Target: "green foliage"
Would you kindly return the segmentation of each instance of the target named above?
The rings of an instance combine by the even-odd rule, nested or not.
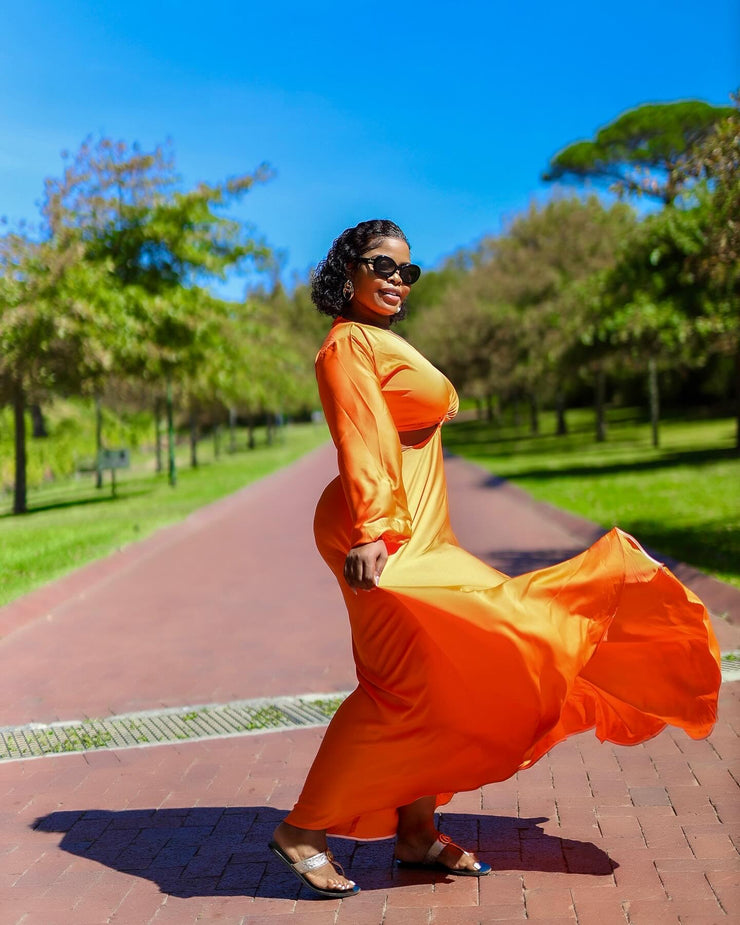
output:
[[[675,183],[683,186],[692,180],[699,181],[697,197],[707,208],[705,257],[700,270],[716,283],[724,280],[728,285],[737,287],[740,270],[740,90],[733,95],[734,109],[723,119],[716,124],[710,134],[692,150],[689,157],[675,172]]]
[[[717,122],[732,113],[731,107],[716,107],[697,99],[667,103],[642,105],[627,111],[599,130],[593,140],[573,143],[555,155],[543,177],[546,181],[573,180],[580,183],[585,180],[608,181],[617,192],[655,197],[666,203],[671,203],[679,191],[674,172],[685,160],[691,150],[706,138]]]
[[[19,388],[32,397],[42,394],[44,389],[80,389],[87,376],[96,374],[111,364],[110,337],[115,320],[103,326],[95,326],[95,310],[106,301],[104,292],[105,267],[86,264],[81,260],[82,250],[77,241],[58,248],[47,242],[36,243],[11,233],[0,240],[0,358],[0,396],[8,401]]]
[[[26,421],[26,435],[28,443],[28,488],[35,489],[73,476],[81,468],[91,470],[96,455],[94,410],[92,400],[74,399],[56,399],[44,407],[44,416],[48,432],[48,437],[32,439],[30,419]],[[102,411],[107,442],[110,447],[128,447],[137,450],[150,444],[153,434],[152,414],[124,408],[118,414],[105,405]],[[13,424],[11,408],[0,408],[0,492],[11,492],[14,479],[13,452]]]
[[[740,318],[736,299],[728,283],[701,271],[706,264],[711,203],[703,195],[693,209],[672,205],[644,219],[624,242],[615,263],[602,277],[600,283],[601,313],[593,322],[594,338],[619,349],[626,347],[639,365],[649,356],[672,367],[703,365],[711,352],[732,352],[737,349],[740,332]]]
[[[441,303],[450,289],[456,286],[475,264],[478,258],[478,253],[465,250],[460,250],[454,255],[445,260],[439,269],[424,269],[419,281],[412,288],[407,301],[407,305],[412,317],[419,312]]]
[[[501,236],[485,239],[465,271],[457,270],[456,278],[439,292],[438,301],[409,321],[409,337],[466,393],[482,398],[495,394],[508,399],[527,393],[542,402],[567,383],[574,373],[567,351],[577,337],[583,318],[582,302],[572,299],[573,285],[610,265],[621,241],[636,223],[631,209],[619,203],[607,209],[593,195],[585,200],[574,197],[554,199],[542,206],[532,205],[527,212],[515,218]]]
[[[53,241],[78,238],[84,246],[84,262],[93,266],[104,264],[110,272],[110,288],[120,295],[116,303],[120,310],[114,330],[120,335],[114,345],[116,367],[122,372],[154,379],[195,370],[213,343],[213,330],[220,327],[215,316],[222,312],[222,306],[198,285],[213,277],[222,278],[228,268],[241,266],[247,261],[264,268],[270,262],[269,248],[255,239],[250,228],[221,214],[225,207],[241,198],[256,184],[270,178],[267,168],[217,184],[201,183],[191,190],[181,190],[172,154],[158,147],[150,153],[102,138],[96,144],[86,141],[60,180],[47,180],[44,213]]]

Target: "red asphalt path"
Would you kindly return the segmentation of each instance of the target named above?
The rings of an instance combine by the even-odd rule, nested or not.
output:
[[[295,799],[323,731],[316,728],[0,763],[0,925],[82,925],[166,923],[351,923],[355,925],[433,925],[520,921],[699,925],[731,921],[739,906],[736,847],[740,809],[731,768],[737,765],[737,684],[723,684],[720,720],[710,739],[696,743],[674,730],[632,749],[600,744],[589,734],[572,738],[532,768],[508,781],[457,796],[444,813],[442,828],[492,864],[495,872],[481,881],[394,873],[391,842],[357,843],[338,839],[334,848],[364,892],[346,901],[315,901],[265,851],[270,831]],[[352,688],[354,676],[345,614],[333,578],[315,552],[311,531],[312,507],[335,471],[333,450],[325,448],[174,525],[0,609],[0,726],[99,717],[132,711]],[[521,572],[572,556],[603,532],[586,521],[533,501],[526,494],[457,458],[447,463],[453,523],[463,546],[508,573]],[[740,592],[683,566],[671,566],[711,607],[722,650],[740,648]]]

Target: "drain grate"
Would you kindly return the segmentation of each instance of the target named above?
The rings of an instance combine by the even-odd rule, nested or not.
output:
[[[722,682],[740,680],[740,651],[736,650],[731,652],[721,653]]]
[[[106,748],[123,748],[216,737],[238,736],[298,727],[312,727],[326,725],[349,692],[334,694],[310,695],[239,701],[229,703],[142,712],[106,718],[0,728],[0,761],[44,756]]]
[[[109,718],[4,727],[0,727],[0,761],[15,760],[99,749],[116,749],[217,737],[241,736],[298,727],[313,727],[326,725],[349,692],[236,701],[230,703],[183,707],[113,716]],[[722,682],[740,680],[740,651],[722,653]]]

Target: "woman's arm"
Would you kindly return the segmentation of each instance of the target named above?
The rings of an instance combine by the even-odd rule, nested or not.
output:
[[[352,519],[351,552],[345,567],[345,578],[353,587],[372,587],[386,561],[388,552],[393,552],[411,536],[411,522],[401,475],[401,444],[382,392],[371,347],[360,330],[353,328],[321,349],[316,362],[316,372],[322,404],[328,425],[337,450],[340,475]]]

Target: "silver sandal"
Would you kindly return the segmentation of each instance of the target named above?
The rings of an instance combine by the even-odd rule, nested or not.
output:
[[[456,848],[463,854],[471,854],[452,841],[448,835],[440,834],[432,844],[423,861],[413,862],[396,859],[396,866],[402,869],[419,869],[443,872],[450,875],[459,876],[480,877],[488,875],[492,870],[491,866],[483,862],[476,860],[473,869],[461,868],[453,868],[446,865],[437,860],[442,851],[449,846]]]
[[[339,870],[342,876],[345,876],[342,867],[334,859],[331,851],[321,852],[300,861],[292,862],[285,852],[275,841],[270,841],[269,846],[270,850],[284,863],[288,866],[304,885],[320,895],[330,898],[342,898],[355,895],[360,892],[360,888],[355,882],[350,880],[347,886],[334,889],[321,888],[313,884],[305,875],[309,871],[314,870],[328,863]]]

